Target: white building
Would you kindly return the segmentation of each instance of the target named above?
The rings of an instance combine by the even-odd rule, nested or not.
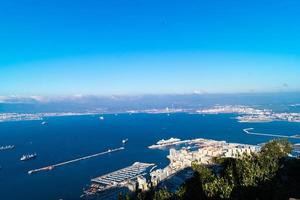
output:
[[[258,151],[258,146],[239,144],[231,143],[227,143],[223,141],[201,140],[201,146],[198,150],[194,151],[189,151],[185,148],[179,149],[181,150],[170,149],[169,155],[167,156],[170,160],[170,164],[166,167],[162,169],[158,169],[150,173],[152,183],[155,185],[171,176],[179,171],[191,166],[192,162],[196,161],[203,164],[212,164],[213,160],[212,158],[217,157],[231,157],[235,158],[245,153],[248,154]]]

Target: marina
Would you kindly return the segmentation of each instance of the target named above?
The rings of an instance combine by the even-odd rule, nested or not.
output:
[[[28,171],[28,175],[29,174],[35,173],[43,171],[48,171],[54,169],[56,167],[57,167],[69,164],[83,160],[84,160],[95,157],[103,155],[114,152],[120,151],[126,149],[123,147],[119,147],[121,148],[110,149],[106,151],[90,155],[82,157],[67,161],[55,164],[40,168]]]
[[[92,196],[110,189],[112,189],[120,187],[129,187],[129,189],[133,189],[136,184],[133,182],[140,176],[146,175],[147,170],[151,167],[155,166],[155,164],[138,162],[136,162],[132,165],[124,168],[104,175],[91,179],[92,184],[90,186],[87,190],[85,190],[83,196],[82,194],[82,198],[86,198],[90,196]]]
[[[278,134],[274,134],[262,133],[250,132],[255,129],[253,128],[247,128],[242,130],[247,134],[251,135],[264,136],[272,137],[287,138],[296,139],[300,139],[300,135],[294,135],[290,136]]]
[[[168,180],[183,171],[186,170],[182,175],[184,175],[185,179],[190,176],[191,172],[187,169],[191,168],[193,162],[197,162],[206,165],[213,165],[214,163],[213,158],[218,157],[235,158],[244,154],[250,154],[259,151],[260,148],[256,145],[243,144],[239,143],[229,143],[225,141],[220,141],[209,139],[199,138],[187,140],[183,140],[171,137],[170,139],[166,140],[163,139],[157,142],[156,145],[169,147],[172,144],[184,144],[194,146],[188,149],[185,145],[178,150],[171,148],[169,150],[169,154],[167,157],[170,161],[169,165],[162,169],[155,169],[158,165],[139,162],[136,162],[130,166],[95,178],[91,179],[91,184],[88,189],[84,190],[84,193],[81,197],[85,199],[93,199],[95,196],[98,199],[116,199],[118,193],[125,191],[130,192],[128,191],[134,192],[138,189],[144,191],[150,190],[151,186],[156,186],[161,183]],[[173,182],[173,186],[175,187],[180,186]]]

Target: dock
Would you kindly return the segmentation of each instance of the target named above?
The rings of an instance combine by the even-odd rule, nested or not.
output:
[[[121,148],[110,149],[106,151],[90,155],[74,159],[59,163],[55,164],[40,168],[31,170],[28,171],[28,175],[29,174],[35,173],[43,171],[48,171],[53,169],[57,167],[69,164],[80,161],[95,157],[119,151],[126,149],[123,147],[119,147]]]
[[[272,137],[287,138],[296,139],[300,139],[300,136],[298,135],[287,136],[287,135],[276,134],[260,133],[252,132],[250,131],[254,130],[254,128],[246,128],[242,130],[247,134],[252,135],[265,136]]]
[[[164,144],[157,144],[157,143],[153,145],[147,147],[150,149],[161,149],[170,147],[179,145],[188,144],[190,145],[200,143],[207,141],[209,140],[207,140],[202,138],[199,138],[195,139],[181,140],[173,142],[168,142]]]
[[[125,187],[132,181],[136,179],[140,176],[145,175],[147,172],[148,168],[155,166],[155,164],[136,162],[132,165],[124,168],[104,175],[91,179],[91,183],[92,183],[89,189],[84,191],[84,195],[81,197],[85,197],[94,195],[100,192],[102,192],[106,191],[110,189],[114,189],[118,188]]]

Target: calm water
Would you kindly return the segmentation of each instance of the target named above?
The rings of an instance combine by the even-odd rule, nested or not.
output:
[[[169,163],[166,157],[169,151],[150,150],[146,147],[163,138],[176,137],[187,139],[199,137],[253,144],[262,143],[272,138],[268,137],[246,135],[242,132],[242,128],[254,127],[256,131],[292,135],[300,133],[300,123],[279,122],[243,124],[237,122],[233,119],[234,115],[207,115],[173,114],[169,116],[162,114],[136,114],[132,115],[124,114],[116,115],[105,115],[105,120],[99,120],[99,116],[84,116],[47,118],[48,125],[43,126],[40,121],[12,122],[0,123],[0,145],[13,144],[17,146],[13,151],[0,151],[0,164],[2,168],[0,172],[0,199],[13,200],[28,199],[32,200],[79,199],[83,188],[89,183],[91,178],[130,165],[135,161],[148,162],[153,162],[163,167]],[[103,151],[112,148],[121,146],[121,139],[129,138],[126,149],[120,152],[109,154],[56,168],[51,171],[27,175],[28,170],[45,166],[70,159]],[[37,152],[38,156],[35,160],[24,162],[18,161],[22,154]]]

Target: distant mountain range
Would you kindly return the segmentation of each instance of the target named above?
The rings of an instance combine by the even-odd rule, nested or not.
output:
[[[295,109],[300,108],[300,92],[295,93],[256,93],[234,94],[188,94],[150,95],[128,96],[97,96],[89,95],[85,96],[81,95],[58,97],[46,97],[34,96],[28,97],[10,96],[8,97],[0,96],[0,113],[9,112],[32,113],[39,112],[87,112],[91,111],[102,112],[118,112],[136,109],[171,108],[182,108],[191,109],[216,105],[241,105],[262,106],[265,108],[271,108],[274,110],[284,110],[292,108]]]

